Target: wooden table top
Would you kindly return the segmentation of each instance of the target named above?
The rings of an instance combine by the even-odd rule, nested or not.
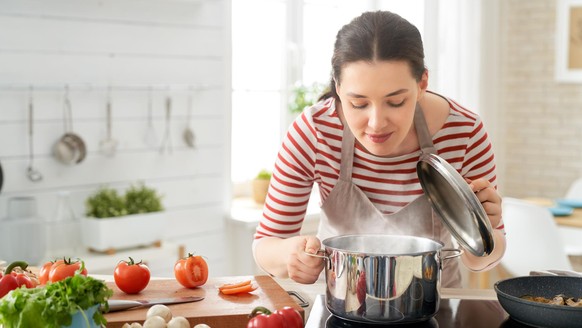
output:
[[[566,216],[554,216],[556,223],[561,226],[580,228],[582,228],[582,208],[574,208],[573,214]],[[547,207],[552,207],[557,205],[552,199],[544,198],[525,198],[526,201],[531,202],[535,204]]]

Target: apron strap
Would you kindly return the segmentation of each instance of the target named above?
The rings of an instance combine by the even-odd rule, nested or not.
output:
[[[353,165],[353,161],[355,144],[355,138],[349,127],[346,122],[342,122],[343,126],[343,131],[341,152],[340,173],[340,180],[351,182]]]
[[[417,102],[414,115],[414,122],[418,140],[420,148],[422,153],[426,153],[437,154],[437,151],[433,144],[423,112],[421,107],[419,103]]]

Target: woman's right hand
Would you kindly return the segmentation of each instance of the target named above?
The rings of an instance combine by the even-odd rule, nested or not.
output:
[[[306,253],[315,254],[321,249],[321,242],[316,236],[297,236],[287,239],[287,241],[291,249],[291,252],[287,261],[287,269],[289,278],[299,283],[308,284],[313,284],[318,278],[324,267],[324,261],[321,257],[316,257],[305,254]]]

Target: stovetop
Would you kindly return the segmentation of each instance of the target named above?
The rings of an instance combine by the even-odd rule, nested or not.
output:
[[[325,304],[325,295],[317,295],[307,321],[305,328],[347,328],[358,327],[362,328],[369,327],[377,328],[386,327],[396,327],[401,328],[405,327],[440,328],[458,327],[469,328],[514,328],[529,327],[511,319],[501,306],[498,301],[488,300],[441,299],[440,308],[436,315],[428,321],[410,324],[397,324],[389,325],[361,323],[344,320],[331,314]]]

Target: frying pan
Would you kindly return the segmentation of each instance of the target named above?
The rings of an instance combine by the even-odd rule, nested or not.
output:
[[[582,297],[582,278],[578,277],[558,276],[522,276],[499,281],[494,284],[494,288],[497,294],[498,299],[501,305],[510,316],[514,320],[524,324],[536,327],[547,327],[566,328],[579,326],[582,321],[582,308],[547,304],[521,299],[523,295],[539,296],[552,299],[556,295],[563,294],[569,297],[579,298]]]

